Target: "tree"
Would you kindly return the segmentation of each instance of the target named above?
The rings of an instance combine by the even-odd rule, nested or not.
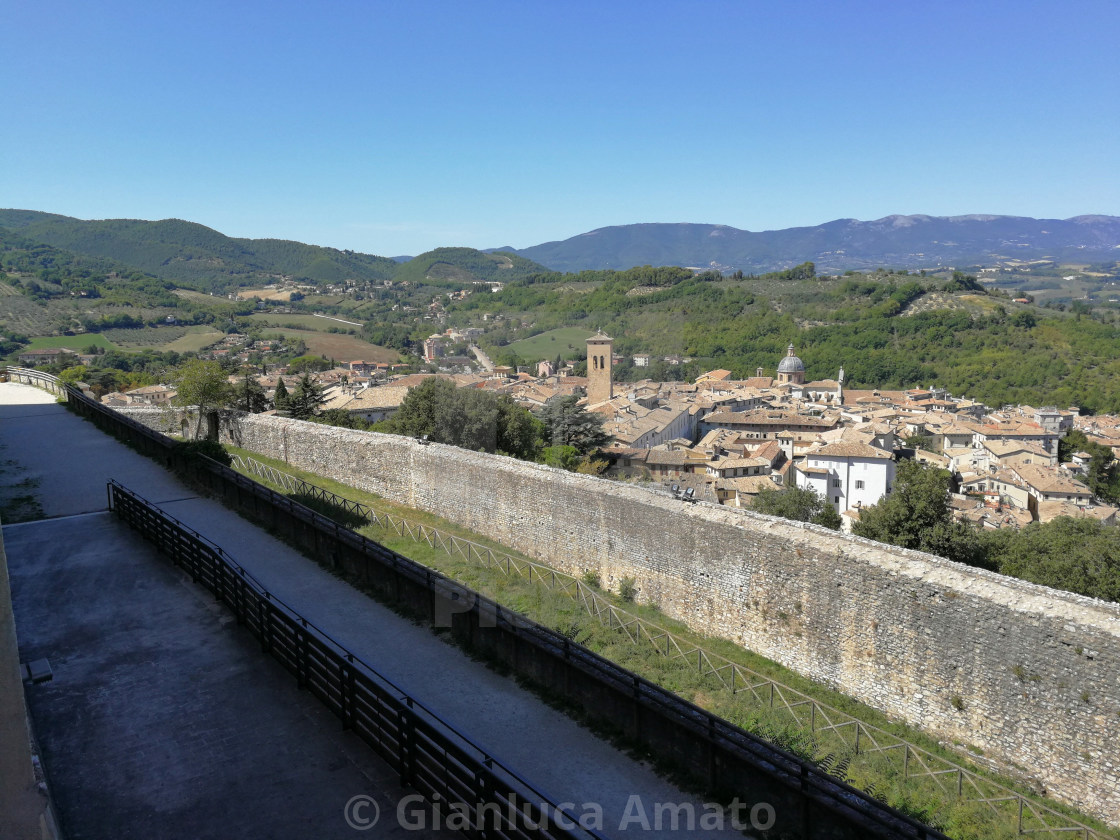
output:
[[[1120,601],[1120,529],[1085,518],[1059,517],[1047,523],[1031,523],[1019,532],[1001,530],[984,536],[993,565],[1002,573],[1043,585],[1111,601]]]
[[[544,448],[541,452],[541,460],[546,465],[570,471],[576,471],[582,460],[580,454],[574,447],[566,445],[557,445]]]
[[[535,460],[541,445],[543,425],[529,410],[519,405],[509,395],[500,395],[497,399],[497,419],[496,452],[527,460]]]
[[[295,419],[307,420],[317,415],[321,406],[326,402],[321,385],[312,380],[309,373],[305,373],[298,381],[295,389],[287,400],[288,415]]]
[[[415,437],[427,436],[430,441],[454,445],[478,451],[497,452],[528,460],[534,459],[539,451],[542,425],[528,410],[518,405],[508,396],[472,388],[457,388],[452,380],[432,378],[409,391],[394,417],[380,426],[383,431]]]
[[[1064,463],[1070,461],[1075,452],[1086,452],[1091,456],[1087,469],[1086,482],[1093,494],[1103,501],[1115,504],[1120,501],[1120,475],[1111,448],[1090,441],[1084,433],[1076,429],[1071,429],[1059,441],[1059,460]]]
[[[904,442],[906,446],[915,449],[922,449],[928,451],[933,452],[932,445],[932,436],[921,434],[915,434],[906,438]]]
[[[827,500],[811,488],[788,487],[784,489],[772,488],[765,488],[759,491],[751,505],[752,511],[798,521],[810,522],[836,530],[840,528],[841,520],[839,515]]]
[[[60,372],[59,377],[65,383],[71,385],[75,385],[79,382],[84,382],[88,372],[86,366],[82,365],[78,365],[66,368]]]
[[[360,417],[355,416],[345,409],[341,408],[330,408],[322,411],[312,419],[323,424],[358,430],[366,430],[370,428],[370,424]]]
[[[419,438],[426,435],[431,442],[457,444],[456,424],[461,425],[462,419],[455,404],[455,384],[443,378],[429,378],[416,387],[409,390],[394,416],[383,424],[384,431]]]
[[[268,409],[268,401],[264,390],[255,377],[246,372],[242,385],[238,389],[238,408],[248,413],[259,413]]]
[[[298,373],[315,372],[328,370],[334,366],[329,360],[320,356],[303,355],[292,359],[288,364],[288,371],[294,374]]]
[[[589,412],[578,404],[578,398],[573,395],[551,398],[541,412],[541,419],[544,425],[544,441],[550,446],[573,446],[580,454],[588,454],[597,450],[609,443],[611,435],[603,430],[604,419],[602,415]]]
[[[278,377],[277,385],[275,389],[273,402],[275,407],[278,411],[287,411],[290,397],[282,377]]]
[[[197,406],[198,418],[195,437],[200,436],[204,416],[229,403],[232,396],[226,373],[218,362],[194,359],[179,368],[173,380],[177,390],[173,403],[179,406]]]
[[[853,525],[853,534],[882,542],[926,552],[972,565],[986,566],[985,556],[976,531],[970,527],[953,519],[949,503],[950,475],[948,471],[925,466],[915,461],[905,460],[899,463],[893,492],[874,506],[863,508],[858,522]]]

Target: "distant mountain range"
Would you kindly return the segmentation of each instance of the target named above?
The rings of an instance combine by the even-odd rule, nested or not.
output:
[[[502,248],[557,270],[623,269],[638,265],[674,265],[760,273],[788,268],[810,260],[824,271],[886,267],[924,268],[949,265],[993,264],[1000,261],[1050,258],[1073,263],[1120,259],[1120,217],[1088,215],[1061,220],[989,215],[938,217],[922,215],[894,216],[872,221],[842,219],[815,226],[753,233],[722,225],[657,223],[605,227],[564,240],[518,249]]]
[[[1049,258],[1067,262],[1109,262],[1120,259],[1120,216],[1081,216],[1065,220],[1043,220],[1021,217],[980,215],[949,217],[891,216],[871,222],[843,219],[816,226],[755,233],[721,225],[656,223],[606,227],[564,240],[519,249],[438,248],[416,257],[384,257],[284,240],[232,238],[197,223],[180,220],[83,220],[38,211],[0,210],[0,226],[31,240],[79,255],[112,260],[183,286],[215,291],[287,277],[317,283],[394,280],[464,282],[513,281],[544,270],[624,269],[642,265],[671,265],[757,273],[780,270],[811,260],[823,272],[880,267],[934,268]]]

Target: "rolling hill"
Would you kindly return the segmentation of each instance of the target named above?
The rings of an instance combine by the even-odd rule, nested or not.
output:
[[[500,252],[484,252],[469,248],[438,248],[412,258],[398,267],[393,279],[399,281],[411,281],[417,283],[445,281],[460,283],[474,283],[509,282],[549,270],[544,266],[515,254]]]
[[[0,227],[18,231],[23,237],[74,253],[110,259],[182,285],[207,290],[262,283],[283,276],[324,284],[349,279],[376,281],[390,279],[398,264],[387,258],[275,239],[241,239],[229,237],[202,225],[177,219],[154,221],[116,219],[91,221],[25,210],[0,210]]]
[[[756,273],[779,270],[812,260],[822,272],[879,267],[930,268],[954,265],[994,264],[1002,261],[1050,258],[1062,261],[1087,262],[1116,259],[1120,252],[1120,218],[1111,216],[1080,216],[1065,220],[985,215],[946,217],[896,215],[873,221],[842,219],[815,226],[753,233],[722,225],[653,223],[605,227],[570,238],[512,251],[558,271],[629,268],[638,265],[674,265]]]

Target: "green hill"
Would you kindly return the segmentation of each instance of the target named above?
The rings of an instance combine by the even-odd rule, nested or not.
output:
[[[177,219],[159,221],[115,220],[88,221],[50,214],[19,210],[0,210],[0,227],[11,227],[27,238],[78,254],[114,260],[177,284],[212,291],[267,282],[281,276],[319,283],[331,283],[349,279],[374,282],[391,278],[398,264],[387,258],[275,239],[241,239],[229,237],[202,225]]]
[[[410,281],[415,283],[446,282],[459,284],[474,283],[513,282],[548,270],[539,264],[515,254],[502,252],[488,253],[465,247],[443,247],[417,256],[399,266],[393,279],[400,281]]]

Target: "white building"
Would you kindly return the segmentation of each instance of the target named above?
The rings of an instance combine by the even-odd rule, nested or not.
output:
[[[847,510],[873,505],[890,492],[895,480],[896,466],[892,453],[864,443],[839,441],[807,453],[803,465],[797,465],[796,482],[798,487],[811,488],[824,497],[840,514]]]

